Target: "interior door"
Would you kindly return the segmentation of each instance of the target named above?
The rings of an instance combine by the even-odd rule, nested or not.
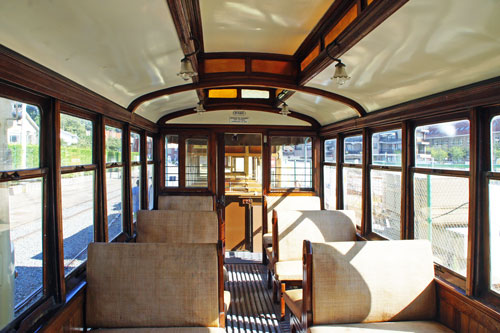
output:
[[[219,198],[223,186],[224,200],[225,234],[225,242],[226,250],[235,251],[239,250],[261,252],[262,214],[262,135],[258,133],[225,133],[218,138],[224,142],[219,144],[220,149],[225,154],[219,153],[218,170],[218,178],[224,180],[223,184],[219,181]]]

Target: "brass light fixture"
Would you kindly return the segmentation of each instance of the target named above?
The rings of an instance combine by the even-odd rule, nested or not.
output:
[[[284,116],[286,116],[290,114],[289,108],[287,104],[285,103],[287,102],[283,102],[282,108],[280,109],[279,113]]]
[[[199,74],[194,70],[191,60],[190,61],[189,57],[198,53],[200,49],[200,44],[198,40],[193,36],[192,35],[189,39],[194,41],[195,46],[195,50],[191,53],[185,54],[184,58],[181,61],[181,68],[179,73],[177,73],[177,76],[181,77],[182,79],[186,81],[195,76]]]
[[[346,64],[342,63],[341,59],[333,57],[330,53],[329,48],[336,42],[331,42],[333,43],[328,44],[325,50],[328,57],[337,62],[335,66],[335,71],[331,79],[336,81],[339,86],[341,86],[345,84],[345,82],[351,78],[347,73],[345,67],[346,69]]]
[[[197,112],[198,115],[200,115],[205,112],[206,112],[206,110],[203,105],[203,102],[200,100],[197,104],[197,105],[193,110]]]

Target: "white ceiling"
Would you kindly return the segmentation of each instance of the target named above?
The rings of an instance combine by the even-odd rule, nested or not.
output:
[[[219,111],[211,111],[200,114],[193,114],[173,119],[167,122],[170,124],[206,124],[229,125],[276,125],[299,126],[309,126],[311,124],[302,120],[290,117],[286,117],[276,113],[276,114],[267,112],[257,111],[244,111],[245,115],[238,114],[234,115],[232,110],[223,110]],[[230,117],[238,117],[247,118],[247,123],[235,124],[230,122]],[[236,111],[240,113],[240,110]]]
[[[200,5],[205,52],[257,52],[287,54],[293,54],[334,1],[330,0],[275,0],[271,1],[255,0],[214,0],[206,1],[201,0]]]
[[[199,101],[196,91],[187,91],[171,95],[163,96],[143,103],[134,111],[138,114],[155,123],[163,116],[170,113],[190,108],[194,108]]]
[[[0,5],[0,42],[5,46],[31,59],[113,101],[126,108],[132,100],[148,92],[185,83],[182,79],[176,76],[180,66],[180,60],[183,56],[173,22],[165,0],[150,0],[146,1],[134,0],[93,0],[77,1],[57,0],[43,1],[21,0],[1,0]]]
[[[369,112],[461,86],[495,77],[500,75],[500,2],[496,0],[419,0],[409,2],[341,57],[342,61],[346,64],[351,80],[340,88],[330,78],[335,70],[333,64],[311,81],[308,86],[329,90],[354,99]],[[337,112],[348,110],[345,106],[340,104],[330,111]]]

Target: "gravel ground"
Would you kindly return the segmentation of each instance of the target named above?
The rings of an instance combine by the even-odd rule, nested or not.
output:
[[[9,198],[10,222],[10,237],[15,249],[15,265],[18,276],[15,280],[15,304],[18,304],[32,293],[40,288],[43,282],[42,255],[42,243],[41,202],[42,184],[40,180],[26,180],[15,186],[11,186]],[[93,240],[93,175],[88,173],[79,177],[62,179],[64,253],[64,262],[66,275],[81,264],[87,257],[86,248],[88,243]],[[110,179],[107,185],[108,193],[109,236],[118,234],[121,230],[121,179]]]

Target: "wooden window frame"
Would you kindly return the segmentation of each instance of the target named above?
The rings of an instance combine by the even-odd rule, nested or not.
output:
[[[55,117],[55,107],[50,98],[34,93],[0,82],[0,97],[23,103],[37,106],[40,112],[39,157],[39,167],[31,169],[0,171],[0,183],[8,182],[14,180],[23,180],[37,178],[42,179],[42,232],[42,277],[41,298],[31,304],[25,301],[17,309],[20,313],[1,330],[8,331],[17,327],[31,327],[40,317],[48,314],[64,300],[65,296],[64,271],[61,272],[61,266],[58,257],[52,255],[62,241],[58,232],[60,228],[50,222],[55,221],[57,225],[61,222],[57,214],[60,203],[57,198],[59,192],[57,172],[58,167],[55,159],[56,151],[53,144],[55,133],[53,132]],[[48,194],[49,189],[55,189],[53,195]],[[55,207],[54,211],[48,207]]]
[[[366,234],[369,238],[389,240],[389,238],[373,231],[371,197],[371,170],[382,171],[387,171],[400,172],[401,176],[401,199],[403,199],[403,192],[404,183],[403,172],[404,158],[407,148],[404,144],[405,142],[404,137],[405,133],[402,124],[397,124],[395,125],[383,126],[370,128],[370,147],[365,151],[370,154],[369,162],[367,166],[367,178],[370,179],[370,188],[366,189],[367,195],[370,199],[370,203],[367,208],[366,227]],[[402,148],[401,155],[401,166],[391,166],[377,165],[373,164],[373,136],[376,134],[395,130],[401,130],[401,144]],[[404,239],[404,223],[403,214],[404,206],[402,203],[400,213],[400,239]]]
[[[337,209],[345,209],[343,189],[344,188],[343,177],[344,168],[351,168],[360,169],[362,173],[362,183],[361,187],[362,191],[361,202],[361,224],[359,227],[356,223],[356,229],[359,234],[363,236],[367,236],[366,227],[366,218],[367,214],[366,210],[367,204],[367,199],[366,192],[370,193],[365,189],[368,184],[366,174],[367,157],[366,156],[366,146],[371,144],[367,142],[368,133],[368,129],[365,128],[360,131],[351,132],[339,135],[339,140],[337,142],[337,182],[341,181],[337,185]],[[362,136],[362,162],[358,164],[352,163],[345,163],[344,161],[345,139],[354,136]]]
[[[410,129],[412,133],[412,141],[407,143],[407,150],[412,145],[412,162],[408,172],[411,179],[411,188],[407,187],[408,194],[411,198],[412,203],[410,212],[408,212],[411,217],[411,222],[407,223],[411,230],[408,239],[414,239],[414,190],[413,181],[415,174],[433,175],[453,177],[466,178],[469,180],[469,202],[468,225],[468,240],[466,277],[461,275],[448,268],[437,263],[434,263],[436,277],[440,278],[471,294],[473,292],[468,290],[468,283],[475,278],[470,276],[471,268],[471,244],[470,239],[475,233],[476,227],[472,225],[477,221],[471,220],[471,194],[475,185],[472,181],[473,180],[472,173],[473,166],[476,155],[473,150],[473,146],[477,140],[475,137],[473,127],[473,110],[463,110],[465,111],[455,113],[451,116],[443,117],[442,116],[432,117],[414,121]],[[469,137],[470,165],[468,171],[457,170],[437,169],[416,167],[415,158],[415,144],[416,146],[415,134],[416,128],[422,126],[440,124],[450,122],[460,121],[468,119],[470,128]]]
[[[160,160],[160,172],[157,177],[160,185],[158,194],[177,193],[185,192],[183,193],[211,194],[215,191],[211,177],[215,167],[211,160],[211,159],[216,157],[215,146],[213,143],[213,138],[210,131],[202,130],[187,130],[163,130],[161,133],[161,141],[158,145],[158,150],[162,157]],[[207,139],[207,187],[186,187],[186,140],[191,138]],[[178,135],[178,161],[179,159],[178,174],[179,179],[177,187],[167,187],[165,184],[166,156],[165,145],[165,137],[169,135]]]
[[[96,115],[87,111],[66,103],[63,102],[59,103],[57,113],[63,114],[82,119],[87,120],[92,122],[92,163],[86,164],[67,166],[62,166],[60,161],[61,189],[61,201],[62,199],[62,175],[91,171],[94,171],[94,221],[93,225],[94,229],[94,242],[99,241],[101,235],[99,232],[100,224],[98,205],[97,206],[99,188],[98,175],[99,169],[97,161],[98,159],[98,149],[96,149],[97,132],[96,128],[98,119]],[[86,260],[65,277],[66,290],[71,290],[78,284],[85,279],[85,274],[83,274],[86,268]],[[61,234],[63,225],[62,216],[62,200],[61,203]],[[59,124],[56,135],[59,135],[61,129]],[[56,148],[59,152],[60,156],[60,139],[59,144]],[[64,249],[63,247],[59,250],[64,253]]]
[[[292,133],[288,132],[284,133],[278,132],[271,132],[267,135],[268,147],[269,147],[267,160],[269,161],[268,174],[267,181],[264,186],[265,188],[265,194],[296,193],[301,193],[311,195],[318,195],[321,190],[319,189],[320,185],[319,176],[320,178],[321,173],[318,169],[320,158],[321,140],[317,137],[316,133],[305,132],[301,133],[294,132]],[[311,188],[271,188],[271,171],[272,149],[272,145],[271,141],[273,137],[281,137],[279,136],[288,137],[309,137],[311,140],[311,153],[312,151],[311,160]]]
[[[335,167],[335,173],[336,185],[335,192],[336,196],[335,201],[335,209],[338,209],[338,199],[337,201],[338,193],[337,189],[338,187],[337,181],[338,181],[337,173],[338,175],[338,168],[337,166],[338,162],[339,136],[334,136],[332,137],[326,137],[321,140],[321,177],[320,186],[322,195],[321,196],[322,205],[322,209],[325,209],[325,204],[326,200],[324,190],[325,178],[325,174],[324,172],[325,166]],[[327,162],[325,157],[326,153],[326,141],[330,140],[336,140],[335,145],[336,145],[335,158],[335,162]]]
[[[103,217],[104,222],[103,226],[104,230],[104,242],[123,242],[131,238],[133,234],[133,227],[131,223],[131,210],[130,169],[127,164],[130,163],[130,125],[119,122],[108,118],[104,118],[102,127],[103,135],[103,143],[102,147],[104,159],[104,182],[103,195],[106,201],[106,205]],[[107,197],[106,170],[114,168],[122,168],[122,174],[122,232],[117,235],[112,239],[109,239],[108,226]],[[122,131],[122,147],[121,162],[106,162],[106,139],[105,130],[106,126],[116,128]]]

